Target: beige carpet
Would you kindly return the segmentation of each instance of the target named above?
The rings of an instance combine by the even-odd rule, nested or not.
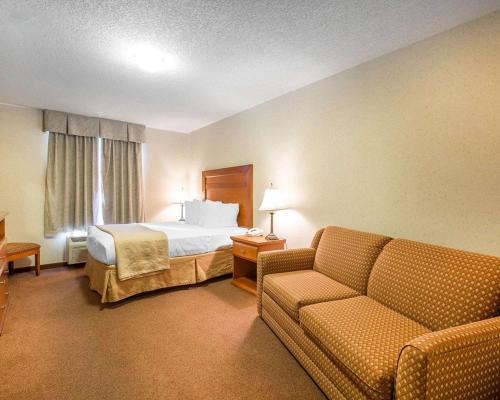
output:
[[[88,281],[81,269],[58,268],[43,271],[38,279],[33,273],[16,274],[10,278],[11,302],[4,333],[0,338],[0,399],[7,399],[299,399],[325,399],[323,394],[263,321],[256,314],[255,297],[231,285],[227,278],[188,289],[167,290],[141,296],[101,310],[98,295],[88,289]]]

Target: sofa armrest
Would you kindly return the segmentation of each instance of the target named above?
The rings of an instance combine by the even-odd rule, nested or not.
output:
[[[311,248],[316,249],[319,247],[319,244],[325,229],[324,227],[316,232],[311,243]]]
[[[262,302],[263,280],[265,275],[274,273],[295,271],[313,268],[316,250],[311,248],[300,248],[298,249],[282,250],[259,253],[257,261],[257,305],[259,316],[262,312]]]
[[[454,398],[467,399],[487,399],[500,398],[500,317],[489,319],[426,334],[412,340],[404,346],[399,356],[396,379],[396,396],[397,400],[450,399]]]

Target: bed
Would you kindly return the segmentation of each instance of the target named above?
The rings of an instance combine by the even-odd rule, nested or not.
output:
[[[230,236],[244,233],[248,227],[253,226],[253,169],[252,165],[202,171],[202,183],[203,199],[208,200],[239,204],[238,227],[226,228],[207,228],[178,222],[152,223],[140,224],[148,228],[165,232],[168,238],[168,247],[170,258],[170,268],[153,274],[132,279],[120,280],[117,273],[115,248],[112,236],[96,227],[89,227],[87,242],[89,254],[85,268],[85,272],[89,279],[89,287],[100,294],[102,303],[115,302],[139,293],[170,287],[195,284],[213,278],[232,273],[233,261]]]

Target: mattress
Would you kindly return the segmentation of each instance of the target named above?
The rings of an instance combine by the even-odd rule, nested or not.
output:
[[[145,223],[141,225],[151,229],[165,232],[168,238],[170,257],[180,257],[206,253],[230,247],[232,243],[230,236],[235,235],[240,235],[246,233],[247,229],[238,227],[228,228],[206,228],[195,225],[191,225],[179,222],[166,222],[162,223]],[[106,265],[116,265],[116,257],[114,240],[111,235],[94,226],[88,227],[87,244],[88,250],[94,259]]]

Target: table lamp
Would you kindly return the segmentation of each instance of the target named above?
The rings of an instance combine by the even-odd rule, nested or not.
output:
[[[259,208],[260,211],[270,211],[271,219],[270,233],[266,237],[266,239],[271,240],[278,240],[279,238],[275,235],[273,231],[274,227],[273,220],[274,213],[279,210],[282,210],[287,208],[284,203],[280,193],[279,189],[273,187],[271,183],[269,188],[266,188],[262,202]]]
[[[177,197],[178,197],[177,201],[173,202],[173,204],[177,204],[181,205],[181,216],[179,220],[177,221],[181,222],[185,222],[184,213],[184,207],[186,199],[186,193],[184,187],[182,187],[180,192],[178,193]]]

